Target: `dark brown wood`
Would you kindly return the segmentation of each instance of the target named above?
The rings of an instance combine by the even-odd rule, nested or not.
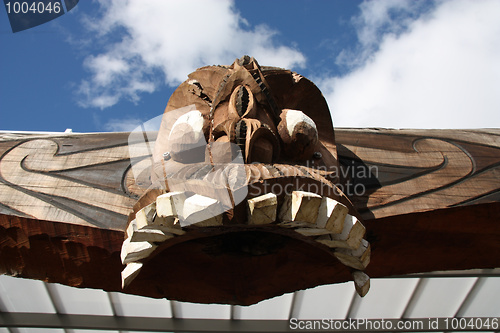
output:
[[[119,273],[122,269],[119,252],[123,239],[123,232],[86,226],[78,224],[39,220],[10,215],[0,214],[0,273],[9,275],[65,284],[70,286],[87,287],[118,291],[121,282]]]
[[[448,270],[461,270],[479,268],[495,268],[500,266],[499,250],[500,242],[500,229],[499,225],[500,209],[500,202],[494,202],[451,208],[441,209],[419,213],[415,213],[387,217],[364,221],[368,231],[367,237],[372,245],[372,253],[371,262],[367,269],[367,273],[372,277],[380,277],[413,273]]]

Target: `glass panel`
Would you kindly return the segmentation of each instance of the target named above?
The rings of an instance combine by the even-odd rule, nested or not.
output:
[[[231,314],[231,310],[229,305],[212,304],[201,304],[195,303],[179,302],[173,301],[175,317],[180,318],[190,318],[213,319],[230,319]]]
[[[352,298],[355,292],[353,282],[348,282],[346,283],[320,286],[310,289],[297,292],[294,310],[292,314],[292,318],[305,319],[344,319],[346,316],[350,306]]]
[[[4,307],[3,311],[12,312],[24,312],[47,313],[56,313],[56,312],[43,281],[17,278],[11,277],[12,276],[0,275],[0,304]]]
[[[419,287],[414,299],[408,310],[406,317],[411,318],[440,317],[447,317],[454,316],[458,310],[477,278],[428,278],[422,279],[422,283]]]
[[[157,299],[138,296],[114,292],[109,294],[117,316],[128,316],[147,317],[172,318],[171,305],[169,301],[165,299]]]
[[[371,285],[370,290],[366,296],[362,298],[356,294],[356,308],[351,315],[354,318],[400,318],[418,282],[419,278],[409,278],[407,279],[371,279]]]
[[[246,306],[234,306],[234,319],[288,319],[290,311],[291,304],[293,297],[293,293],[290,293],[267,300],[265,300],[253,305],[245,307]]]
[[[61,313],[66,314],[78,314],[101,315],[113,315],[113,311],[107,293],[101,290],[93,289],[82,289],[56,284],[47,284],[48,288],[52,295],[56,309]]]

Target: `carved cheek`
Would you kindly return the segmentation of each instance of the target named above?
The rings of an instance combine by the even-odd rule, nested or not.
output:
[[[288,109],[284,109],[280,116],[281,119],[278,125],[278,132],[284,144],[286,154],[295,160],[302,160],[311,158],[312,155],[318,142],[318,134],[316,126],[313,120],[301,111]]]
[[[231,163],[235,158],[236,153],[237,153],[236,149],[236,145],[231,143],[227,135],[223,135],[218,138],[212,145],[211,150],[212,157],[212,161],[217,164],[220,163]]]
[[[200,161],[204,161],[204,153],[206,145],[206,142],[204,134],[205,120],[200,111],[195,110],[187,113],[178,118],[171,128],[168,145],[170,154],[175,161],[189,163]]]

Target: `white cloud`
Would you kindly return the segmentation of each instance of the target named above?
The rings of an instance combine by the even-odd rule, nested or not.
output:
[[[129,132],[133,130],[137,127],[141,125],[143,122],[141,119],[137,118],[127,118],[125,119],[111,119],[105,123],[103,127],[105,131],[120,132]]]
[[[324,78],[319,84],[329,103],[336,126],[366,127],[457,128],[500,127],[500,21],[498,17],[500,2],[495,0],[488,1],[456,0],[438,2],[435,7],[423,14],[411,6],[406,7],[391,1],[385,2],[385,7],[378,2],[367,2],[357,22],[365,22],[358,26],[361,46],[355,55],[360,58],[360,65],[343,77]],[[399,10],[416,11],[414,15],[404,15],[403,24],[398,28],[387,13],[394,5]],[[372,21],[363,20],[370,6],[383,8]],[[370,37],[377,41],[375,47],[369,43]],[[384,24],[390,28],[380,30]]]
[[[234,8],[232,1],[187,1],[99,0],[103,15],[96,19],[87,18],[86,23],[96,34],[98,41],[109,40],[106,50],[99,54],[87,57],[84,63],[91,76],[80,85],[80,93],[83,98],[81,105],[105,108],[113,105],[123,98],[138,102],[141,93],[154,91],[163,82],[157,78],[162,76],[165,84],[176,85],[185,80],[188,74],[198,67],[208,64],[230,64],[237,58],[249,53],[264,64],[286,67],[301,66],[305,65],[305,57],[297,50],[290,47],[276,44],[272,37],[277,33],[265,26],[258,26],[252,29]],[[122,37],[117,41],[117,33]]]
[[[413,20],[423,14],[423,9],[426,9],[430,3],[425,1],[403,0],[387,0],[383,1],[365,1],[359,5],[360,13],[357,17],[353,17],[351,20],[356,29],[359,44],[355,50],[343,49],[336,59],[336,65],[345,65],[351,68],[361,65],[377,50],[383,38],[389,35],[398,35],[406,31]]]
[[[95,73],[94,82],[102,86],[110,84],[113,81],[114,77],[121,75],[129,71],[129,67],[125,61],[117,57],[112,57],[106,53],[105,55],[93,56],[86,58],[85,64],[88,69]]]

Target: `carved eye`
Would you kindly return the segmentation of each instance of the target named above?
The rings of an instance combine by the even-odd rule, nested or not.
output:
[[[284,109],[281,113],[280,117],[281,119],[278,125],[278,131],[281,138],[283,140],[285,153],[294,160],[301,160],[310,159],[318,142],[318,134],[316,126],[313,120],[301,111],[289,109]]]
[[[255,117],[254,104],[254,97],[252,91],[246,86],[240,85],[236,87],[231,95],[229,102],[229,106],[231,111],[237,113],[239,117],[248,117],[252,118]]]
[[[172,126],[169,136],[168,144],[170,155],[177,162],[191,163],[204,161],[206,142],[204,134],[204,127],[206,127],[206,123],[200,111],[195,110],[187,113],[179,117]]]

